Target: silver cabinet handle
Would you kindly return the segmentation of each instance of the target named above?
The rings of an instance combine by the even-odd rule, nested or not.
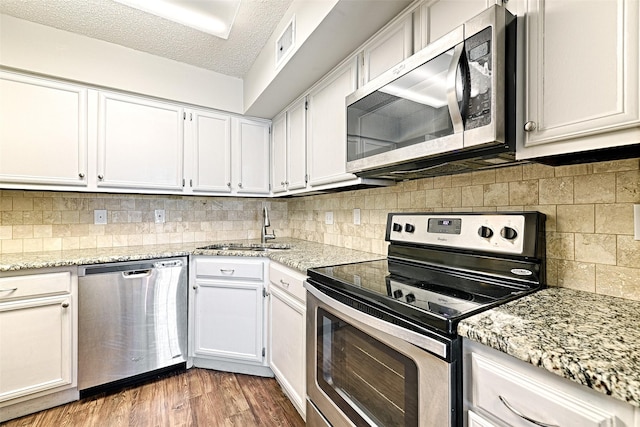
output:
[[[527,132],[531,132],[535,130],[537,127],[537,126],[536,122],[531,121],[527,121],[524,126],[524,130]]]
[[[279,280],[280,284],[281,284],[286,288],[287,288],[291,285],[287,282],[285,282],[281,279]]]
[[[61,304],[62,308],[67,308],[69,307],[69,303],[67,302],[65,302]]]
[[[517,416],[536,425],[543,427],[560,427],[557,425],[553,424],[549,424],[538,421],[535,420],[524,415],[520,412],[511,406],[508,402],[503,396],[499,395],[498,397],[507,409]]]
[[[238,183],[238,187],[240,188],[244,188],[243,187],[242,183]]]
[[[78,174],[79,178],[83,179],[85,177],[85,173],[81,172]]]
[[[228,189],[229,188],[231,188],[231,184],[229,181],[227,184]]]
[[[104,175],[100,174],[99,173],[98,178],[99,180],[103,180],[104,179]]]
[[[193,289],[196,290],[198,289],[198,285],[193,285]]]
[[[230,275],[234,274],[235,269],[220,269],[221,273],[226,275]]]
[[[0,292],[13,292],[19,289],[16,287],[13,288],[1,289],[0,288]]]

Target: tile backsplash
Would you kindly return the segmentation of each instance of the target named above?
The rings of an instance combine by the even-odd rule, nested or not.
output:
[[[247,198],[109,194],[0,190],[0,243],[1,253],[13,253],[144,245],[216,241],[260,238],[262,221],[262,206],[268,206],[271,223],[271,230],[275,230],[277,236],[288,237],[287,216],[287,202],[274,199],[253,199]],[[107,225],[94,225],[94,210],[107,210]],[[157,225],[154,221],[155,209],[165,209],[165,223]]]
[[[387,213],[399,211],[506,211],[537,210],[547,214],[547,279],[549,285],[568,287],[598,293],[640,300],[640,241],[634,240],[633,205],[640,203],[640,159],[555,167],[533,164],[519,165],[484,171],[403,182],[391,187],[363,190],[293,199],[288,203],[288,224],[292,237],[383,254],[387,252],[384,240]],[[354,225],[353,211],[360,208],[361,225]],[[333,212],[334,224],[325,225],[326,211]]]
[[[556,167],[533,164],[519,165],[478,172],[402,182],[395,186],[285,199],[265,199],[57,192],[0,190],[0,253],[13,253],[155,244],[200,242],[260,238],[262,205],[268,206],[272,227],[278,237],[291,237],[382,254],[386,254],[385,229],[387,213],[402,211],[502,211],[537,210],[547,214],[547,284],[640,300],[640,241],[634,240],[633,205],[640,204],[640,158],[626,160]],[[95,209],[107,209],[107,225],[93,225]],[[154,209],[165,209],[165,224],[154,224]],[[353,211],[360,208],[361,225],[354,225]],[[333,211],[333,225],[325,225],[325,213]]]

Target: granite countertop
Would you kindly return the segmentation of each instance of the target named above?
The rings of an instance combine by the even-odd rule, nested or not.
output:
[[[640,302],[562,288],[549,288],[471,317],[460,322],[458,329],[460,335],[493,348],[578,383],[636,406],[640,407]]]
[[[265,257],[283,264],[304,274],[310,268],[330,265],[382,259],[387,258],[381,255],[296,239],[279,238],[274,241],[270,241],[266,244],[267,250],[263,251],[217,249],[197,249],[204,246],[213,244],[252,247],[261,246],[260,240],[235,240],[231,242],[200,242],[194,243],[122,247],[29,253],[0,254],[0,272],[52,267],[92,264],[194,255]]]

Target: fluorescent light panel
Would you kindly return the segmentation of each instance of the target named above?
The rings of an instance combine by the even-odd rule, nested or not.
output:
[[[221,38],[227,39],[236,16],[240,4],[240,0],[113,0],[117,2],[172,21]]]

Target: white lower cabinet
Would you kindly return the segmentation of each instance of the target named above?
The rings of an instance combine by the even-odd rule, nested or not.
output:
[[[303,285],[306,276],[278,263],[271,262],[269,278],[269,364],[275,376],[285,392],[303,418],[305,418],[306,376],[305,339],[306,315],[306,292]]]
[[[241,373],[265,376],[273,376],[266,357],[265,328],[266,300],[265,283],[268,260],[259,258],[217,257],[195,256],[190,263],[190,308],[189,312],[190,356],[194,366],[199,367]]]
[[[75,400],[79,395],[76,387],[77,357],[77,276],[74,268],[0,273],[0,422]]]
[[[464,400],[468,426],[500,426],[529,427],[533,425],[572,427],[632,427],[638,425],[638,409],[626,403],[570,381],[493,349],[465,339],[464,344],[464,375],[465,381]]]

